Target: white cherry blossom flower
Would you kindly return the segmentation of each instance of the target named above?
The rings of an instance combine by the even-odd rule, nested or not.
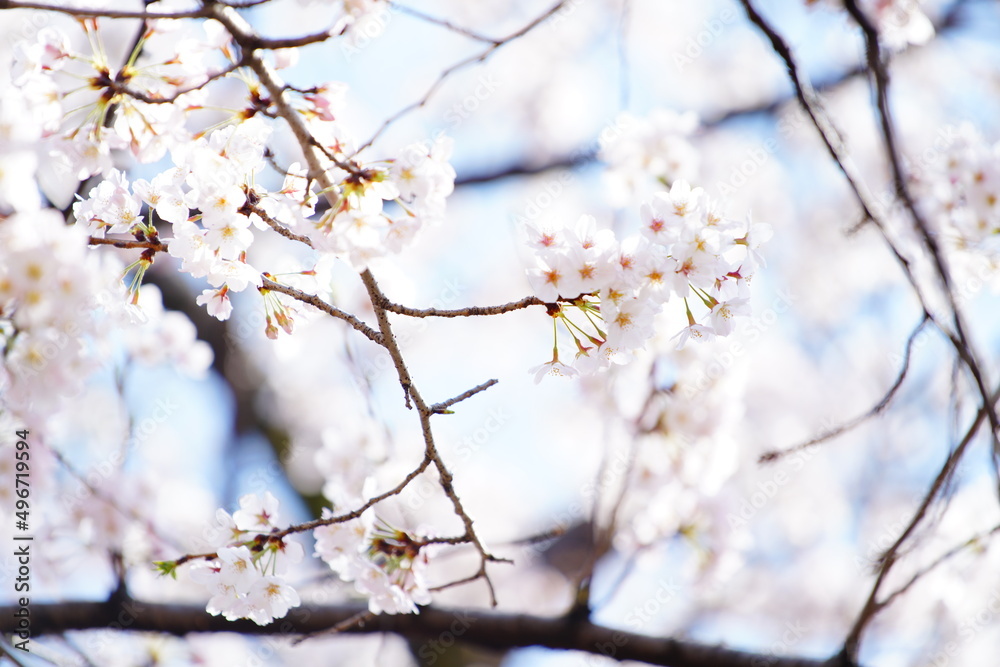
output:
[[[231,315],[233,308],[228,295],[229,288],[225,285],[219,289],[205,289],[196,299],[197,305],[205,306],[209,314],[222,321],[228,320]]]
[[[281,577],[269,575],[256,579],[246,597],[246,603],[249,610],[247,616],[259,625],[267,625],[275,619],[286,616],[290,608],[299,606],[301,602],[298,592]]]
[[[233,518],[236,525],[240,530],[264,533],[268,532],[273,528],[277,527],[278,507],[278,500],[268,491],[261,496],[254,494],[246,494],[239,499],[240,509],[233,513]]]

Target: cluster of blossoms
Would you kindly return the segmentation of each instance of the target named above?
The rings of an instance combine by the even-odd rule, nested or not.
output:
[[[101,365],[102,351],[93,349],[94,342],[100,339],[108,321],[98,315],[101,309],[120,297],[109,285],[114,285],[113,266],[88,253],[84,236],[80,231],[66,227],[58,213],[52,210],[22,211],[0,220],[0,379],[0,390],[4,405],[35,425],[67,400],[81,394],[86,378]]]
[[[191,578],[206,587],[211,596],[206,608],[212,615],[222,615],[227,619],[248,618],[263,626],[278,618],[284,617],[289,609],[300,604],[298,592],[283,578],[290,566],[302,561],[304,551],[300,543],[268,535],[280,529],[278,522],[278,500],[268,492],[262,498],[252,494],[240,498],[240,508],[231,516],[223,510],[218,510],[217,518],[228,533],[225,543],[211,560],[198,562],[191,569]],[[177,566],[175,561],[158,562],[161,572],[173,574]]]
[[[228,319],[232,309],[228,293],[241,291],[252,285],[261,287],[261,273],[246,262],[246,252],[255,238],[249,227],[267,228],[261,215],[268,215],[267,210],[297,211],[298,207],[288,203],[286,194],[278,193],[256,208],[256,203],[268,195],[253,188],[250,184],[263,165],[264,143],[271,129],[262,119],[251,118],[241,123],[215,131],[207,138],[173,150],[174,167],[154,177],[152,181],[138,180],[130,186],[126,177],[115,170],[73,208],[77,224],[85,227],[90,235],[99,238],[108,233],[129,234],[141,240],[159,241],[159,233],[152,220],[146,221],[140,213],[144,203],[161,220],[171,223],[173,235],[169,242],[169,254],[181,261],[181,270],[195,277],[206,277],[214,289],[205,290],[197,300],[219,319]],[[147,250],[128,269],[136,269],[131,289],[135,302],[143,273],[153,263],[154,253]],[[191,217],[192,208],[201,213]]]
[[[164,310],[158,288],[145,288],[138,308],[124,304],[120,262],[110,256],[90,251],[87,235],[79,226],[66,226],[61,215],[52,209],[20,211],[8,216],[0,215],[0,404],[39,430],[51,416],[59,414],[66,402],[81,396],[91,375],[115,361],[114,342],[121,343],[129,358],[150,365],[170,363],[191,376],[201,376],[213,360],[210,346],[197,338],[196,328],[183,313]]]
[[[357,518],[341,523],[335,523],[315,529],[316,547],[315,554],[328,564],[343,581],[353,582],[357,591],[368,599],[369,610],[373,613],[418,613],[418,605],[428,605],[432,599],[424,578],[428,560],[426,543],[402,530],[392,527],[374,516],[370,509]],[[321,518],[328,519],[335,515],[325,508]]]
[[[985,140],[971,124],[964,124],[954,129],[952,138],[929,168],[920,172],[916,179],[916,187],[921,205],[933,222],[946,247],[952,254],[960,287],[971,286],[991,281],[1000,266],[1000,142],[992,144]]]
[[[83,21],[96,53],[86,57],[73,53],[68,36],[57,28],[47,28],[16,54],[14,94],[3,106],[12,120],[8,135],[45,141],[46,151],[63,172],[81,180],[100,172],[104,179],[73,207],[76,220],[92,237],[125,233],[143,242],[161,243],[153,215],[173,228],[168,252],[181,262],[181,270],[210,282],[197,301],[221,320],[231,315],[230,294],[262,285],[261,273],[247,262],[247,252],[255,237],[250,228],[292,230],[306,237],[319,252],[336,255],[362,271],[372,258],[399,251],[425,223],[441,220],[456,174],[448,162],[452,145],[441,136],[430,145],[417,143],[405,148],[397,158],[365,164],[356,157],[353,140],[338,119],[345,104],[346,85],[335,83],[286,93],[323,154],[324,194],[334,203],[319,220],[309,220],[315,213],[317,177],[293,162],[279,191],[271,193],[256,181],[266,162],[264,149],[272,128],[265,118],[274,102],[260,85],[248,80],[248,108],[234,112],[235,122],[206,136],[193,136],[184,126],[190,111],[203,108],[208,91],[200,87],[212,77],[203,64],[216,59],[235,66],[229,33],[212,22],[206,22],[206,37],[186,45],[187,55],[170,49],[158,61],[139,67],[133,62],[139,51],[119,70],[114,69],[100,47],[97,21]],[[111,150],[128,149],[142,162],[153,162],[169,153],[174,166],[150,179],[132,183],[112,166]],[[277,336],[277,326],[291,332],[292,313],[275,298],[268,303],[267,335]],[[172,23],[154,21],[141,42],[145,52],[159,52]],[[143,275],[156,255],[151,248],[132,264],[131,301],[136,304]],[[37,198],[37,188],[4,177],[11,199]],[[55,79],[59,72],[88,83],[62,95]],[[91,98],[72,101],[79,111],[63,116],[64,99],[79,93]],[[33,116],[26,109],[41,109],[30,128],[21,128],[13,119]],[[34,176],[35,154],[28,154],[27,178]],[[295,59],[283,52],[278,65]],[[104,127],[113,109],[113,123]]]
[[[202,374],[212,361],[212,352],[206,343],[196,340],[196,328],[184,314],[165,311],[157,288],[145,289],[138,308],[124,304],[120,262],[108,255],[92,252],[88,247],[88,235],[80,226],[67,226],[57,210],[28,208],[0,217],[0,394],[3,408],[10,410],[39,430],[51,416],[60,413],[65,403],[81,395],[90,376],[116,359],[113,344],[117,333],[129,357],[148,364],[173,363],[193,377]]]
[[[345,259],[357,270],[364,270],[373,258],[400,251],[412,239],[425,223],[437,223],[443,219],[446,198],[453,191],[455,171],[447,161],[451,153],[451,140],[439,136],[432,145],[417,143],[404,148],[402,157],[342,175],[336,204],[312,225],[307,234],[318,250],[333,253]],[[385,209],[385,201],[394,201],[399,212],[393,213]]]
[[[691,345],[671,355],[669,378],[644,406],[635,420],[635,429],[639,434],[635,449],[634,462],[627,481],[629,492],[620,510],[622,525],[615,537],[617,547],[627,553],[678,538],[693,548],[689,552],[689,563],[702,575],[725,577],[739,561],[739,551],[744,545],[744,535],[734,535],[726,516],[732,502],[727,491],[740,467],[741,454],[739,445],[744,414],[745,381],[740,372],[712,372],[720,351],[719,345]]]
[[[248,617],[262,626],[286,615],[289,609],[300,605],[300,596],[286,579],[289,567],[302,561],[305,552],[299,543],[279,535],[282,528],[278,521],[278,500],[268,492],[262,497],[250,494],[240,498],[240,509],[230,515],[222,508],[216,512],[222,538],[210,560],[197,561],[190,569],[191,579],[207,588],[210,597],[205,610],[214,615],[222,615],[229,620]],[[430,593],[423,577],[427,563],[427,543],[376,518],[370,508],[358,518],[319,527],[313,531],[316,540],[315,555],[323,560],[345,581],[353,582],[357,591],[366,598],[372,613],[418,613],[418,605],[430,604]],[[161,573],[175,575],[179,561],[164,561],[156,563]],[[321,519],[331,519],[335,515],[326,507]]]
[[[928,190],[926,198],[933,211],[947,221],[951,241],[956,248],[979,252],[1000,260],[1000,156],[1000,142],[988,144],[971,125],[962,125],[956,134],[956,141],[947,149],[942,169],[931,175],[926,184]]]
[[[615,206],[623,206],[631,202],[641,186],[651,178],[668,188],[678,180],[693,181],[697,179],[699,168],[698,153],[689,139],[699,125],[698,116],[693,112],[678,113],[667,109],[658,109],[645,118],[638,118],[626,112],[619,115],[601,138],[600,159],[608,165],[605,174],[608,200]]]
[[[207,52],[227,47],[229,36],[222,27],[205,23],[205,40],[175,39],[169,34],[177,24],[168,22],[152,22],[140,45],[147,52],[169,44],[160,64],[148,67],[137,67],[134,61],[138,49],[124,66],[116,68],[103,50],[97,20],[80,21],[94,52],[88,55],[74,52],[70,37],[58,27],[47,27],[39,31],[35,42],[20,42],[14,55],[15,87],[32,101],[44,120],[43,148],[59,171],[81,180],[98,173],[106,174],[112,169],[112,150],[127,150],[142,163],[161,159],[172,146],[185,143],[192,136],[185,126],[188,110],[202,106],[205,94],[196,88],[209,78]],[[63,81],[73,85],[63,94],[57,77],[61,72]],[[152,102],[170,99],[172,104]],[[79,87],[79,80],[87,81],[87,85]]]
[[[691,188],[686,181],[676,181],[668,192],[659,193],[641,208],[642,232],[619,242],[610,230],[597,230],[595,218],[585,215],[572,227],[526,225],[527,243],[533,251],[527,277],[537,297],[550,304],[549,313],[554,319],[553,359],[534,369],[537,382],[547,373],[564,376],[595,372],[611,363],[626,363],[653,333],[653,320],[664,304],[674,297],[683,300],[688,325],[677,334],[679,348],[690,338],[707,339],[730,334],[736,317],[750,314],[748,281],[762,261],[757,249],[771,234],[770,226],[723,219],[701,188]],[[575,359],[571,366],[560,361],[557,322],[562,321],[574,344]],[[699,322],[691,310],[691,301],[702,303],[708,315]]]

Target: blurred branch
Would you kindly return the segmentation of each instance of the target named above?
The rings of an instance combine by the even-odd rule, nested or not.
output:
[[[953,333],[935,322],[951,341],[959,357],[971,373],[990,423],[993,446],[993,462],[999,492],[1000,488],[1000,422],[974,346],[967,334],[963,316],[955,297],[951,275],[947,260],[925,217],[918,207],[909,187],[897,141],[888,98],[889,76],[887,59],[882,52],[877,29],[860,8],[855,0],[845,0],[845,8],[858,24],[864,34],[868,67],[871,73],[885,151],[891,170],[896,195],[909,213],[913,223],[932,259],[951,313],[954,329]]]
[[[401,12],[408,14],[425,22],[440,26],[474,40],[494,45],[501,45],[503,40],[499,40],[485,36],[470,29],[456,25],[444,19],[431,16],[416,9],[391,1],[389,6]]]
[[[355,151],[355,155],[372,145],[377,138],[390,126],[402,117],[424,106],[443,83],[455,72],[475,63],[484,61],[497,49],[521,37],[549,18],[565,4],[566,0],[560,0],[545,12],[517,31],[503,38],[494,41],[483,51],[468,57],[450,66],[442,72],[421,98],[402,109],[385,120],[374,135],[370,138]]]
[[[584,147],[564,156],[552,158],[536,164],[530,164],[527,158],[498,169],[479,173],[461,174],[455,181],[456,187],[486,183],[521,176],[530,176],[554,170],[572,168],[595,161],[597,157],[597,151],[589,147]],[[705,119],[701,126],[709,130],[717,128],[733,120],[759,114],[773,114],[798,98],[794,92],[754,104],[727,110]],[[868,72],[867,63],[860,63],[826,80],[816,83],[813,89],[816,92],[826,92],[837,88]],[[960,17],[962,8],[970,3],[970,0],[955,0],[935,25],[937,37],[943,35],[961,25]],[[922,47],[910,47],[915,50]]]
[[[897,193],[904,202],[933,259],[944,288],[956,327],[956,333],[952,333],[932,312],[914,273],[911,262],[903,255],[890,238],[885,222],[862,189],[862,183],[850,165],[835,129],[821,108],[807,80],[801,76],[793,54],[781,36],[755,9],[751,0],[741,0],[748,17],[770,41],[774,51],[785,63],[800,103],[814,124],[829,152],[843,173],[868,219],[874,223],[900,264],[928,319],[949,338],[963,362],[969,367],[984,401],[979,414],[960,445],[951,453],[921,503],[906,530],[882,557],[878,574],[869,597],[845,641],[843,654],[851,661],[856,660],[862,633],[867,624],[888,602],[878,600],[878,593],[888,573],[897,561],[900,549],[923,519],[949,480],[983,420],[989,417],[995,444],[997,431],[995,404],[998,397],[987,390],[972,349],[965,335],[961,316],[951,290],[949,272],[938,247],[908,190],[895,140],[887,98],[888,77],[878,43],[878,33],[853,0],[846,0],[848,10],[865,32],[868,64],[876,83],[877,104],[887,156],[891,166]]]
[[[942,564],[957,555],[967,550],[980,546],[984,540],[989,540],[1000,531],[1000,524],[987,531],[982,532],[947,550],[929,564],[918,571],[904,584],[894,591],[883,600],[882,605],[888,605],[897,597],[903,594],[922,578]]]
[[[761,455],[759,459],[759,463],[770,463],[776,461],[785,456],[811,447],[837,437],[881,413],[890,403],[904,382],[909,370],[913,346],[917,336],[929,322],[929,318],[925,315],[917,326],[911,333],[906,342],[902,366],[894,382],[879,401],[871,408],[864,413],[835,427],[824,433],[807,441],[782,450],[771,450]]]
[[[878,573],[869,596],[845,641],[845,654],[856,660],[861,635],[869,621],[898,595],[894,593],[883,600],[878,600],[878,593],[889,571],[898,559],[900,549],[924,518],[941,491],[952,478],[959,462],[970,445],[986,417],[988,410],[982,406],[959,444],[950,454],[929,488],[906,528],[898,538],[881,557]],[[993,404],[1000,399],[1000,386],[990,395]]]
[[[31,630],[33,636],[91,629],[107,632],[109,627],[183,635],[194,633],[231,632],[259,636],[282,636],[291,639],[303,634],[318,633],[344,623],[343,634],[394,633],[433,646],[444,637],[489,648],[504,649],[533,646],[576,651],[670,667],[757,667],[763,664],[773,667],[840,667],[844,664],[836,658],[824,660],[746,652],[686,640],[637,634],[599,625],[580,619],[498,614],[478,610],[423,608],[418,615],[380,615],[371,619],[361,618],[368,608],[361,604],[299,607],[291,610],[288,617],[263,628],[249,621],[232,622],[207,614],[200,605],[158,604],[128,600],[118,604],[95,602],[69,602],[53,604],[32,604],[31,609]],[[7,633],[15,631],[17,606],[0,607],[0,631]]]

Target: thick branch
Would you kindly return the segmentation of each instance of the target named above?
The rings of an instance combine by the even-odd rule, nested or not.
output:
[[[443,640],[460,641],[501,650],[517,647],[538,646],[607,655],[619,660],[636,660],[650,664],[674,667],[756,667],[763,664],[773,667],[836,667],[836,659],[822,660],[751,653],[675,639],[654,637],[616,630],[581,620],[498,614],[475,610],[448,610],[425,608],[417,615],[383,615],[351,625],[344,630],[345,635],[387,632],[403,635],[411,640],[426,642],[429,650],[442,646]],[[130,600],[121,604],[85,602],[31,605],[31,634],[38,636],[74,630],[120,628],[132,631],[151,631],[182,635],[211,632],[234,632],[257,635],[298,635],[323,631],[367,611],[361,604],[330,606],[304,606],[292,610],[287,618],[262,628],[249,621],[230,622],[207,614],[202,607],[194,605],[154,604]],[[11,633],[15,628],[17,607],[0,607],[0,630]]]

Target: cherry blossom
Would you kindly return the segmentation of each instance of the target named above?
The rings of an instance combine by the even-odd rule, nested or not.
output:
[[[265,576],[255,580],[247,594],[246,603],[250,610],[248,616],[259,625],[267,625],[275,619],[284,617],[291,608],[299,606],[301,602],[297,591],[280,578],[275,576]]]
[[[662,308],[683,300],[690,326],[680,334],[681,346],[690,337],[707,339],[715,335],[726,336],[734,330],[734,318],[750,316],[748,280],[763,260],[758,248],[770,235],[770,227],[749,221],[742,225],[720,217],[704,190],[679,179],[640,208],[641,232],[619,242],[609,229],[599,229],[596,219],[585,214],[571,228],[549,221],[541,225],[525,224],[522,234],[532,251],[525,276],[536,295],[547,303],[566,302],[558,307],[549,306],[549,314],[560,323],[573,342],[574,365],[571,372],[559,359],[558,334],[553,360],[530,369],[538,381],[547,374],[572,376],[578,372],[593,373],[606,367],[607,362],[626,364],[654,333],[653,321]],[[687,304],[690,297],[704,303],[712,324],[697,324]]]
[[[269,491],[262,496],[258,496],[254,494],[248,494],[240,498],[240,509],[233,513],[233,519],[238,529],[248,531],[269,532],[273,527],[277,527],[278,509],[278,501]]]

